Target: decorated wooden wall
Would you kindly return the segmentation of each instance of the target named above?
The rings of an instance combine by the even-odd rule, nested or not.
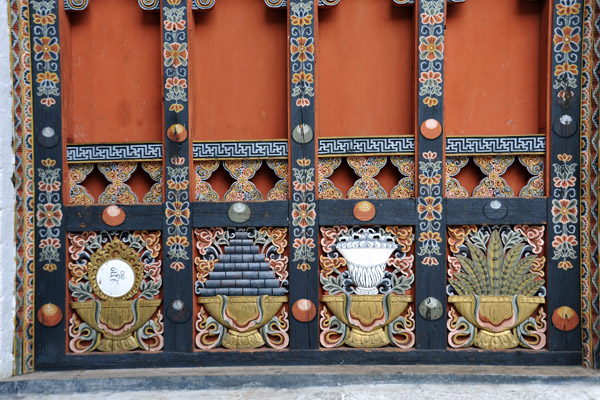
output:
[[[592,0],[405,0],[44,0],[11,0],[16,172],[17,313],[15,323],[15,374],[47,369],[114,367],[345,363],[458,363],[598,366],[598,87],[597,20],[600,5]]]

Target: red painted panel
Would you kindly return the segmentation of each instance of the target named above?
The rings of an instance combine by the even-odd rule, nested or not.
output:
[[[391,0],[343,0],[335,7],[319,10],[319,30],[317,40],[318,55],[317,74],[317,104],[318,132],[320,137],[414,134],[414,67],[414,42],[413,7],[395,7]]]
[[[193,31],[190,40],[191,61],[190,66],[190,80],[192,139],[199,140],[274,139],[284,139],[288,137],[287,118],[287,18],[285,10],[270,10],[262,0],[218,0],[212,9],[193,13]]]
[[[143,11],[135,0],[92,0],[86,10],[81,12],[71,12],[62,16],[63,74],[69,81],[67,90],[63,96],[63,104],[67,142],[78,143],[161,141],[162,137],[162,67],[160,13]]]
[[[539,134],[540,26],[542,19],[541,2],[526,2],[522,0],[470,0],[466,3],[447,7],[448,14],[445,42],[445,134],[450,135],[474,135]]]

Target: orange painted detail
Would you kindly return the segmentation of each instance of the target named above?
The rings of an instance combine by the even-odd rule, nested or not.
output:
[[[188,136],[188,133],[186,129],[183,125],[179,124],[173,124],[168,128],[167,133],[167,137],[171,140],[175,142],[182,142],[186,140]]]
[[[61,33],[63,44],[62,61],[63,75],[68,77],[68,83],[63,98],[63,114],[65,121],[65,134],[68,143],[143,142],[162,140],[162,83],[161,34],[160,13],[144,12],[136,1],[104,0],[92,1],[84,12],[63,14],[61,18]]]
[[[51,303],[43,305],[38,311],[37,316],[39,322],[43,325],[47,327],[52,327],[58,325],[61,321],[63,317],[63,314],[59,307]]]
[[[120,225],[125,221],[126,217],[125,213],[121,207],[114,205],[112,205],[105,208],[102,213],[102,219],[107,225],[112,226],[116,226]]]
[[[422,135],[426,138],[432,140],[438,137],[442,132],[442,126],[437,120],[433,119],[428,119],[421,124],[420,130]]]
[[[552,321],[556,328],[562,331],[571,331],[577,327],[579,323],[579,318],[576,312],[571,308],[567,306],[562,306],[555,310],[552,316]]]
[[[540,94],[540,54],[545,52],[541,49],[540,26],[542,19],[542,7],[539,2],[525,2],[521,0],[490,1],[486,0],[471,0],[464,6],[448,7],[447,28],[445,32],[445,88],[444,95],[445,119],[444,126],[446,135],[478,135],[535,134],[539,132]]]
[[[315,318],[317,312],[315,304],[311,301],[307,299],[298,299],[292,307],[292,313],[295,319],[301,322],[309,322]]]
[[[229,0],[217,2],[209,11],[193,13],[193,30],[190,36],[190,53],[193,60],[190,64],[191,125],[192,139],[199,140],[280,139],[288,138],[287,59],[288,55],[286,11],[268,9],[263,1]]]
[[[371,202],[367,201],[360,201],[354,206],[353,210],[353,214],[357,220],[365,222],[372,220],[376,214],[376,208]]]
[[[317,40],[318,52],[317,76],[318,82],[316,93],[318,110],[317,132],[320,137],[414,134],[414,73],[413,69],[414,53],[413,7],[393,7],[391,1],[342,0],[336,7],[319,10],[319,28]]]

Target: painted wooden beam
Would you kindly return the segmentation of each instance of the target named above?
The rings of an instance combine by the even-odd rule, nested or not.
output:
[[[580,121],[581,99],[581,57],[583,44],[583,19],[584,7],[581,0],[552,0],[551,55],[552,84],[551,88],[550,179],[548,214],[547,245],[549,250],[547,263],[548,283],[548,314],[549,320],[559,307],[569,307],[579,315],[581,310],[580,283],[580,245],[579,240],[580,214]],[[549,323],[549,349],[553,351],[581,350],[581,331],[580,326],[573,330],[566,332],[558,329],[553,323]]]
[[[163,303],[165,313],[174,302],[181,301],[189,308],[193,308],[194,297],[193,293],[194,267],[192,253],[192,235],[190,201],[190,156],[188,82],[188,8],[186,0],[161,0],[162,32],[164,111],[164,182],[165,201],[163,205],[163,274],[164,278]],[[165,351],[193,352],[193,318],[181,324],[165,318]]]
[[[443,198],[444,185],[443,180],[444,146],[443,125],[444,39],[445,11],[445,0],[420,0],[415,11],[415,18],[417,26],[417,79],[418,83],[417,110],[417,138],[418,178],[416,183],[417,189],[416,258],[416,307],[426,298],[433,297],[439,300],[444,310],[446,309],[446,262],[445,258],[446,240],[446,204]],[[434,321],[423,318],[417,311],[416,316],[416,345],[418,349],[445,349],[447,345],[446,321],[443,317]]]
[[[319,215],[318,203],[316,201],[316,178],[317,164],[315,122],[315,83],[316,23],[316,2],[312,0],[290,0],[288,9],[289,63],[289,72],[288,81],[291,89],[289,102],[290,112],[290,132],[289,136],[290,150],[289,164],[291,200],[289,233],[290,253],[289,276],[290,286],[289,301],[291,307],[298,301],[314,303],[318,310],[319,298],[318,227],[316,222]],[[290,349],[319,349],[319,330],[318,317],[308,322],[303,322],[297,319],[290,312]]]
[[[41,306],[50,303],[55,305],[66,315],[65,290],[66,286],[67,250],[62,184],[63,180],[63,164],[62,145],[63,141],[61,99],[62,101],[61,51],[59,29],[59,7],[58,0],[31,1],[30,19],[31,45],[31,71],[34,147],[35,211],[35,298],[36,314]],[[35,320],[35,356],[55,357],[64,355],[65,341],[65,321],[53,327],[46,326]]]

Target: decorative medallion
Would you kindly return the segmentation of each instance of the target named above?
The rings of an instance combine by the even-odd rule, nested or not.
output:
[[[320,313],[321,345],[325,347],[338,347],[344,345],[355,347],[381,347],[389,345],[406,348],[414,345],[414,312],[410,304],[413,298],[411,294],[413,281],[414,255],[407,255],[411,250],[413,239],[412,228],[408,227],[366,228],[337,226],[330,228],[321,227],[321,244],[324,255],[320,257],[320,280],[324,294],[321,299],[324,304]]]
[[[264,346],[280,349],[287,347],[289,340],[287,331],[289,324],[286,308],[288,287],[288,257],[283,255],[287,247],[287,228],[248,228],[230,229],[212,228],[194,230],[199,257],[195,257],[196,272],[196,292],[201,307],[196,320],[196,346],[201,349],[209,349],[221,346],[231,349],[249,349]]]
[[[448,256],[449,276],[447,291],[450,295],[448,301],[451,305],[449,312],[447,325],[449,330],[448,343],[455,348],[473,346],[486,349],[508,349],[520,346],[532,349],[541,349],[545,347],[547,326],[544,308],[546,290],[544,277],[545,257],[541,256],[543,242],[544,226],[534,227],[523,225],[512,227],[504,225],[491,227],[487,226],[480,227],[466,226],[454,228],[449,227],[449,237],[448,241],[452,255]]]
[[[85,232],[80,234],[68,233],[70,260],[68,264],[69,278],[68,284],[69,292],[74,300],[70,303],[68,335],[70,352],[81,353],[94,351],[115,352],[135,350],[157,351],[163,348],[163,317],[159,308],[162,302],[160,289],[162,285],[161,266],[161,242],[160,232],[135,231],[131,233]]]

